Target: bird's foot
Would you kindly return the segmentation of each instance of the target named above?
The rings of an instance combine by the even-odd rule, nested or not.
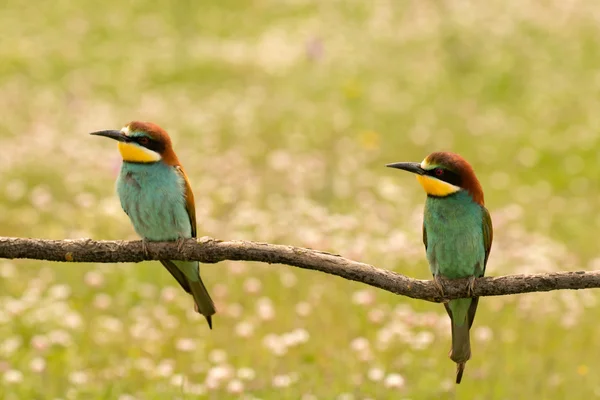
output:
[[[440,275],[436,274],[433,278],[434,283],[439,293],[442,298],[445,296],[445,291],[443,282],[443,278]]]
[[[149,256],[148,243],[148,242],[145,238],[143,239],[142,240],[142,248],[145,256]]]
[[[181,252],[185,243],[185,241],[188,239],[181,237],[179,237],[176,242],[177,242],[177,249],[180,253]]]
[[[475,283],[476,278],[475,276],[471,276],[470,278],[469,276],[468,286],[467,286],[469,298],[473,296]]]

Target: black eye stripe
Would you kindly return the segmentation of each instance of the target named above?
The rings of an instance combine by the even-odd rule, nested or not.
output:
[[[147,148],[160,154],[164,151],[164,145],[163,143],[150,138],[145,136],[141,136],[137,137],[132,137],[132,141],[133,140],[141,146]],[[144,139],[148,140],[145,144],[140,142]]]
[[[132,137],[132,138],[136,143],[141,144],[141,143],[143,140],[147,140],[148,144],[151,140],[151,139],[147,137],[143,136],[135,136],[137,137]]]
[[[431,176],[435,178],[446,182],[456,186],[461,186],[462,180],[459,174],[447,169],[438,167],[430,170],[426,170],[426,175]],[[438,176],[436,173],[437,170],[441,170],[444,172]]]

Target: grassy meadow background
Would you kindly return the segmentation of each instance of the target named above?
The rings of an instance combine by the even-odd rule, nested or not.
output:
[[[93,130],[118,129],[131,120],[155,121],[169,132],[195,191],[199,236],[266,241],[329,251],[418,278],[430,278],[420,237],[424,192],[411,175],[382,167],[394,161],[419,161],[434,150],[461,152],[473,165],[484,188],[496,231],[487,274],[492,275],[600,268],[597,233],[600,228],[600,24],[600,3],[582,0],[403,1],[227,0],[218,1],[30,2],[6,0],[0,13],[0,235],[51,238],[136,239],[113,189],[120,160],[114,141],[86,135]],[[472,333],[473,355],[460,386],[453,385],[455,366],[447,357],[450,341],[448,319],[441,305],[411,300],[328,275],[277,265],[231,262],[202,266],[202,274],[218,306],[213,332],[193,310],[192,301],[159,263],[125,264],[65,264],[25,260],[0,260],[0,398],[5,399],[328,399],[572,399],[600,397],[600,348],[598,291],[557,292],[482,299]]]

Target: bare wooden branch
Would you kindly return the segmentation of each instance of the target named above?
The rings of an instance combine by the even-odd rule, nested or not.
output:
[[[189,239],[179,251],[176,243],[166,242],[148,242],[148,255],[144,254],[141,241],[94,241],[90,239],[68,240],[55,240],[0,237],[0,258],[11,259],[32,259],[63,262],[90,262],[99,263],[140,262],[146,260],[170,259],[175,260],[195,260],[205,263],[215,263],[227,260],[264,262],[271,264],[282,264],[326,273],[373,286],[397,294],[433,302],[442,302],[449,299],[469,297],[466,279],[446,281],[443,298],[431,280],[413,279],[398,273],[374,267],[370,265],[350,260],[334,254],[298,247],[246,241],[223,241],[205,237],[195,240]],[[565,289],[600,288],[600,271],[577,271],[542,274],[517,275],[477,278],[472,296],[494,296]]]

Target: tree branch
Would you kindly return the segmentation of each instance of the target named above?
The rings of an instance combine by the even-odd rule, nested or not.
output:
[[[442,298],[432,281],[413,279],[397,273],[347,259],[337,255],[309,249],[290,246],[246,241],[221,241],[207,237],[186,241],[179,251],[176,243],[168,242],[150,242],[147,247],[149,254],[145,256],[141,241],[94,241],[90,239],[68,240],[55,240],[0,237],[0,258],[13,259],[32,259],[65,262],[92,262],[99,263],[140,262],[146,260],[170,259],[175,260],[195,260],[205,263],[215,263],[227,260],[265,262],[271,264],[283,264],[326,273],[373,286],[397,294],[413,298],[436,302],[463,297],[469,297],[466,279],[459,279],[445,282],[445,292]],[[477,278],[472,296],[493,296],[567,289],[600,288],[600,271],[577,271],[542,274],[517,275]]]

